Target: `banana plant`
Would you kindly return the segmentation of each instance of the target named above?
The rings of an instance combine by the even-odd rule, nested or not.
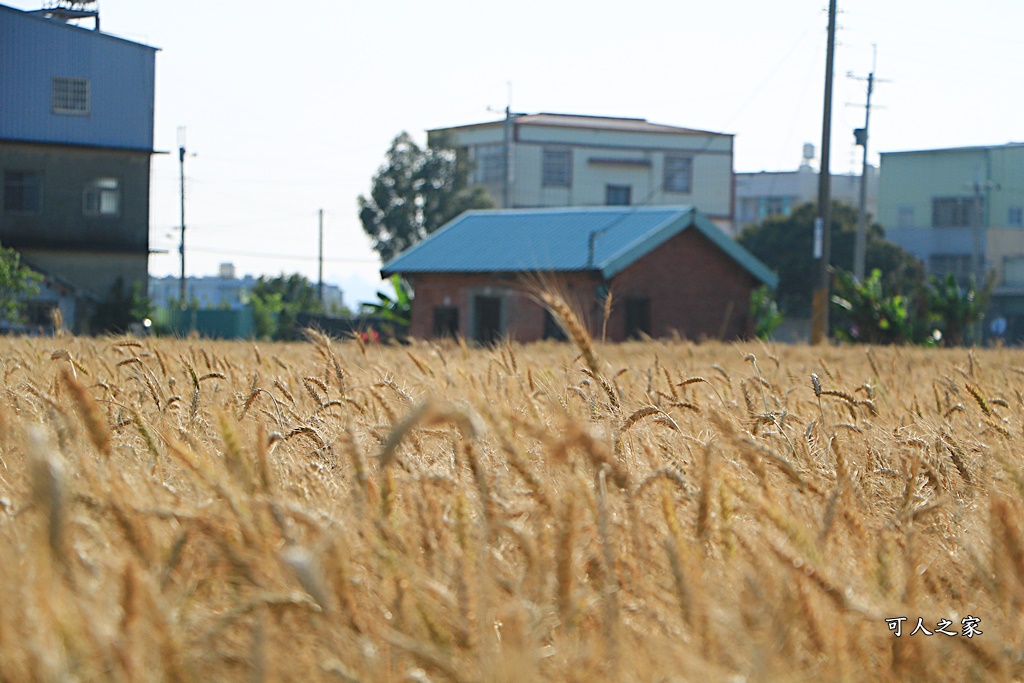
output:
[[[990,276],[984,285],[979,288],[972,282],[970,287],[961,287],[951,273],[943,280],[932,277],[927,286],[927,299],[929,312],[935,317],[943,334],[943,344],[950,346],[960,346],[983,317],[994,282],[994,278]]]
[[[361,304],[360,312],[365,315],[377,317],[401,327],[408,327],[411,319],[412,295],[408,286],[399,274],[393,274],[389,280],[395,293],[393,297],[382,291],[377,292],[378,302],[368,302]]]

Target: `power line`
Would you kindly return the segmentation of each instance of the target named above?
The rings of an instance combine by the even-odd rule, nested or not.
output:
[[[307,256],[301,255],[244,251],[229,249],[217,249],[194,247],[189,248],[190,253],[202,253],[232,256],[262,258],[301,261],[317,262],[318,256]],[[324,257],[323,260],[328,262],[347,263],[377,264],[379,261],[375,259],[343,258],[338,258]]]

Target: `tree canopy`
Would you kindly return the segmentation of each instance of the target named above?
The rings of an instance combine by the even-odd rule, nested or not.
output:
[[[297,319],[299,313],[323,313],[323,306],[317,296],[316,287],[303,275],[295,273],[288,276],[282,275],[272,278],[261,276],[250,290],[251,300],[254,306],[256,331],[257,336],[285,340],[297,339],[301,337]]]
[[[402,132],[393,141],[386,155],[386,160],[373,178],[369,197],[362,195],[358,197],[359,215],[364,231],[373,239],[373,247],[385,262],[421,240],[466,210],[493,208],[494,202],[484,187],[470,184],[470,163],[452,148],[451,139],[440,135],[429,147],[420,147],[407,132]]]
[[[780,275],[776,294],[781,310],[788,315],[809,315],[811,307],[811,293],[818,280],[819,266],[812,253],[814,221],[816,216],[816,205],[808,203],[798,207],[788,216],[771,217],[759,224],[745,228],[738,238],[738,242]],[[866,273],[878,268],[881,273],[881,284],[890,292],[909,295],[924,285],[925,279],[924,267],[915,257],[897,245],[884,239],[884,231],[879,224],[871,224],[868,229],[866,247]],[[852,270],[857,220],[857,210],[843,202],[832,202],[832,244],[831,263],[836,269]]]

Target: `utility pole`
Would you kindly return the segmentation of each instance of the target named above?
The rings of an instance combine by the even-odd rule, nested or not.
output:
[[[323,286],[323,209],[321,208],[318,212],[319,240],[318,261],[318,298],[322,306],[324,305]]]
[[[502,208],[510,208],[511,204],[512,182],[512,160],[511,155],[513,131],[513,118],[511,112],[510,102],[505,109],[504,136],[504,176]]]
[[[869,178],[868,149],[870,115],[871,111],[871,101],[875,80],[876,60],[876,46],[873,46],[873,58],[872,69],[867,78],[867,91],[865,109],[865,123],[863,129],[854,129],[856,144],[863,147],[863,155],[858,214],[858,221],[855,245],[854,262],[854,275],[859,282],[863,281],[865,276],[867,213],[866,209]]]
[[[982,242],[983,217],[984,213],[983,190],[988,188],[977,178],[973,184],[974,196],[974,206],[971,215],[972,250],[971,257],[971,275],[974,280],[974,286],[978,287],[982,281],[983,271]]]
[[[186,153],[185,143],[186,139],[186,129],[183,125],[177,128],[177,139],[179,147],[180,182],[180,212],[181,232],[180,255],[180,308],[184,310],[187,306],[186,293],[185,250],[185,185],[184,164]]]
[[[830,149],[832,95],[836,22],[836,0],[829,0],[829,12],[822,135],[821,167],[819,171],[818,214],[815,220],[815,256],[819,258],[819,281],[812,298],[812,318],[811,343],[817,345],[827,341],[829,334],[829,322],[828,318],[830,281],[831,222]]]

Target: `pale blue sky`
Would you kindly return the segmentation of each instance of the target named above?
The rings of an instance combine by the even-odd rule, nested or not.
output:
[[[317,209],[325,209],[325,280],[343,286],[348,304],[369,298],[378,284],[378,264],[357,219],[356,196],[366,192],[392,138],[404,129],[423,139],[425,129],[494,119],[505,105],[511,81],[513,109],[647,118],[654,122],[734,133],[736,171],[793,170],[799,163],[803,142],[820,143],[827,14],[825,0],[736,0],[716,3],[668,2],[437,0],[433,2],[310,0],[300,3],[100,0],[103,31],[158,47],[155,148],[175,153],[154,157],[152,168],[151,243],[172,253],[150,258],[153,275],[178,274],[178,177],[176,127],[187,125],[187,186],[187,270],[190,275],[214,274],[220,261],[234,261],[239,273],[268,274],[297,271],[316,279]],[[870,145],[873,152],[1023,141],[1024,1],[982,0],[971,4],[949,0],[840,0],[831,169],[839,174],[859,169],[859,151],[853,145],[852,129],[862,125],[864,83],[845,77],[848,71],[865,77],[872,67],[872,44],[877,44],[877,76],[892,81],[876,86]],[[20,9],[38,9],[44,0],[0,0]]]

